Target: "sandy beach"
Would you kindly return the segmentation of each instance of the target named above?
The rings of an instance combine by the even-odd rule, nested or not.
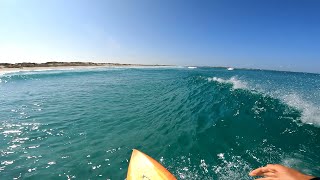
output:
[[[120,67],[154,67],[169,66],[167,65],[152,65],[134,64],[123,64],[111,63],[107,63],[103,65],[76,65],[66,66],[67,65],[60,66],[54,66],[28,67],[13,68],[7,67],[1,67],[0,65],[0,74],[2,74],[14,72],[33,71],[37,71],[56,70],[65,70],[84,69],[92,69],[101,68]]]

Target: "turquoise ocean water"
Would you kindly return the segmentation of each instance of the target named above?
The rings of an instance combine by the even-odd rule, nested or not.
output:
[[[269,163],[280,163],[316,175],[320,176],[320,74],[314,74],[253,70],[229,70],[216,68],[202,68],[192,69],[180,67],[170,68],[107,68],[84,70],[63,70],[8,73],[0,76],[0,179],[125,179],[132,148],[136,148],[148,154],[164,165],[179,179],[252,179],[247,175],[250,170]]]

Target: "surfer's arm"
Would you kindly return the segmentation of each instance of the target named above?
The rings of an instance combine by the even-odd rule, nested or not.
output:
[[[260,180],[284,180],[282,179],[290,180],[320,180],[320,179],[313,176],[303,174],[298,171],[291,168],[289,168],[285,166],[277,164],[270,164],[264,167],[261,167],[250,172],[249,175],[252,176],[262,176],[264,177],[256,180]]]

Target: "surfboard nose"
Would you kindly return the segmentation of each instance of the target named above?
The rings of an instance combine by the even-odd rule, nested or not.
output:
[[[128,170],[127,175],[127,180],[142,180],[146,179],[155,180],[176,180],[176,179],[168,170],[155,160],[149,156],[138,150],[134,149],[131,156]]]

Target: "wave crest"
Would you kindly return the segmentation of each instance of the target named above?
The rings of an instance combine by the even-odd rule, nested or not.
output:
[[[232,88],[235,89],[248,89],[248,84],[244,81],[240,80],[236,77],[235,76],[228,79],[224,79],[216,77],[210,78],[208,78],[209,83],[210,81],[214,81],[219,83],[223,83],[232,84]]]
[[[318,126],[319,128],[320,124],[320,107],[318,107],[312,103],[305,100],[296,94],[287,94],[289,95],[284,95],[281,99],[287,104],[296,108],[302,111],[301,114],[301,122],[308,124],[312,124]]]
[[[303,98],[296,93],[292,93],[281,91],[279,92],[281,93],[275,93],[274,91],[270,92],[265,91],[262,87],[257,89],[254,85],[250,86],[247,82],[239,79],[235,76],[232,77],[228,79],[225,79],[216,77],[208,78],[209,82],[213,81],[224,84],[230,84],[232,85],[232,89],[242,89],[249,90],[253,93],[258,91],[258,93],[260,93],[264,96],[269,96],[273,98],[278,99],[285,104],[298,110],[301,111],[301,116],[299,120],[303,123],[313,125],[317,127],[320,127],[320,107],[313,103]]]

